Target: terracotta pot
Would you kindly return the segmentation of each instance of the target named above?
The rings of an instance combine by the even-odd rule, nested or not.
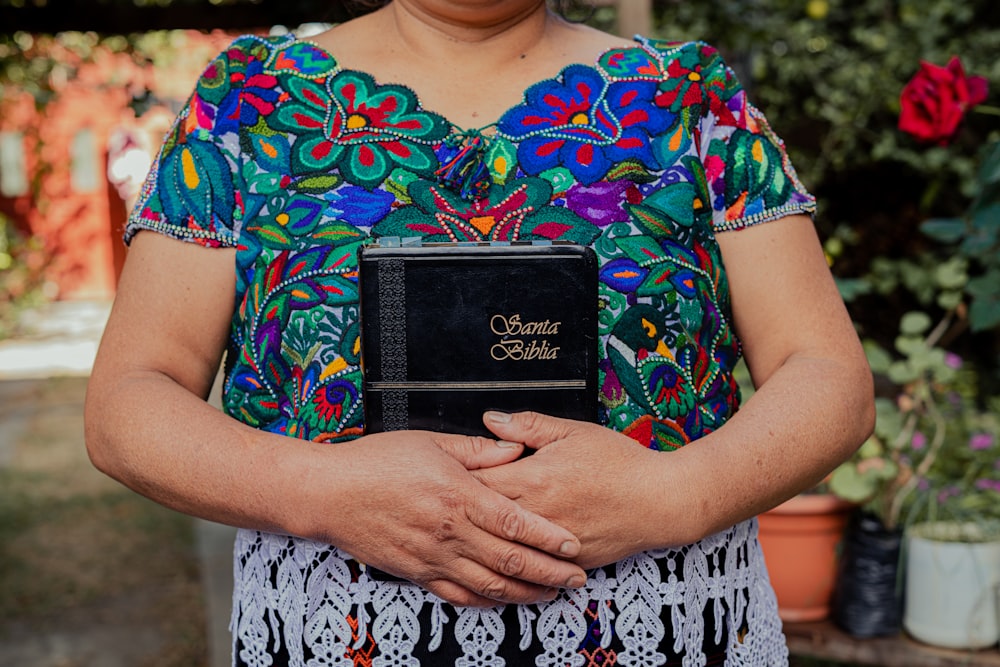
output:
[[[836,579],[838,548],[843,536],[848,516],[854,505],[832,495],[820,494],[808,494],[797,496],[758,517],[759,536],[771,582],[777,597],[780,617],[786,621],[815,621],[827,618],[830,613],[830,603]]]

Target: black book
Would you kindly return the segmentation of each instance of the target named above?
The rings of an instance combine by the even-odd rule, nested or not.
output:
[[[581,245],[553,243],[471,244],[408,244],[408,240],[383,239],[377,244],[365,245],[359,253],[362,367],[364,372],[364,407],[367,432],[413,429],[491,436],[481,421],[485,410],[512,412],[531,410],[555,416],[591,421],[597,421],[597,293],[597,260],[592,250]]]

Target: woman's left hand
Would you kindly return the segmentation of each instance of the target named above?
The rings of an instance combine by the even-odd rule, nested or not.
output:
[[[472,471],[484,484],[571,532],[579,538],[583,548],[574,562],[585,568],[597,567],[656,546],[653,534],[662,532],[662,526],[652,531],[650,523],[660,511],[655,500],[670,481],[664,478],[665,455],[645,448],[626,436],[595,424],[557,418],[531,412],[510,414],[489,412],[484,417],[484,423],[500,439],[524,444],[535,451],[532,455],[505,465]]]

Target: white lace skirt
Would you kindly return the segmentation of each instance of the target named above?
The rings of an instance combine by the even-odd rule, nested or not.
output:
[[[246,530],[239,531],[234,552],[235,590],[231,627],[234,637],[234,664],[261,667],[286,664],[296,667],[353,667],[360,665],[495,667],[527,665],[559,667],[603,663],[606,657],[621,667],[673,665],[692,667],[708,664],[747,667],[780,667],[788,664],[787,649],[757,535],[755,518],[683,548],[648,551],[591,572],[585,588],[565,591],[550,603],[485,609],[455,608],[415,585],[373,580],[346,554],[336,548],[296,538]]]

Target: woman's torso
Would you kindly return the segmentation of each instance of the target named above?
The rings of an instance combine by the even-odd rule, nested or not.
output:
[[[293,38],[240,38],[210,66],[167,143],[129,227],[155,229],[209,245],[236,246],[237,293],[223,392],[227,413],[254,427],[298,438],[334,443],[363,435],[356,253],[360,245],[381,236],[421,237],[425,241],[570,241],[591,246],[599,257],[600,422],[653,449],[668,452],[719,428],[738,408],[738,389],[732,374],[740,349],[731,325],[727,283],[715,233],[810,209],[812,201],[799,186],[781,148],[713,49],[701,44],[670,45],[645,41],[603,51],[593,64],[572,65],[531,87],[485,136],[482,162],[489,186],[482,197],[462,196],[463,184],[443,185],[435,172],[459,150],[447,140],[458,132],[444,117],[422,107],[411,90],[341,66],[329,51]],[[598,653],[621,664],[661,664],[656,656],[683,655],[684,664],[698,664],[703,650],[729,646],[729,664],[775,665],[784,660],[784,646],[751,521],[685,548],[644,553],[593,573],[586,589],[566,592],[553,603],[507,610],[454,610],[415,586],[371,580],[360,565],[334,548],[281,536],[242,530],[237,545],[234,626],[242,662],[267,665],[269,652],[283,652],[293,664],[337,664],[346,651],[355,661],[368,652],[412,665],[416,654],[452,649],[458,664],[503,664],[489,659],[505,643],[534,655],[535,665],[584,664]],[[600,507],[581,479],[581,500]]]

